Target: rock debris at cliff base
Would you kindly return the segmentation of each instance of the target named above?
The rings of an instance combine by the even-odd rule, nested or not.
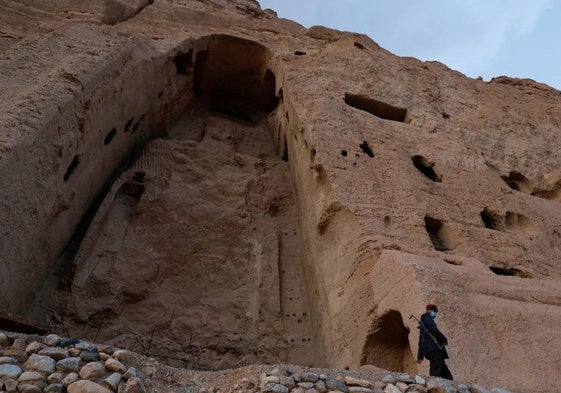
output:
[[[529,392],[556,391],[561,344],[557,334],[561,318],[561,203],[560,148],[561,96],[558,90],[534,81],[500,76],[488,82],[471,79],[441,64],[394,56],[363,35],[316,26],[308,29],[260,8],[256,1],[78,1],[0,0],[0,285],[3,297],[0,311],[15,314],[60,335],[75,336],[149,355],[171,366],[220,370],[261,363],[357,369],[369,363],[396,373],[427,374],[427,365],[414,362],[418,337],[406,317],[419,314],[427,303],[437,303],[442,311],[439,324],[449,337],[453,374],[460,379]]]

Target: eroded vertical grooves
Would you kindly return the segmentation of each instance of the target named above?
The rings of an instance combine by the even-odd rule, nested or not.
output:
[[[49,311],[53,329],[67,329],[72,334],[108,342],[116,340],[124,347],[159,358],[172,365],[212,369],[228,368],[255,362],[287,362],[301,360],[311,365],[317,360],[311,348],[313,338],[306,280],[303,272],[296,195],[288,167],[289,147],[285,139],[279,151],[274,145],[266,115],[276,110],[278,104],[276,76],[269,51],[260,44],[234,37],[219,35],[204,38],[168,60],[172,84],[184,89],[181,94],[192,99],[165,103],[161,108],[165,113],[127,115],[121,122],[123,131],[115,127],[100,140],[105,149],[112,149],[123,139],[139,133],[152,135],[125,171],[119,169],[99,197],[72,240],[73,247],[64,259],[64,280],[60,282]],[[180,308],[165,303],[159,308],[162,315],[147,324],[142,318],[143,305],[169,295],[172,291]],[[165,139],[154,139],[151,120],[164,118],[170,122]],[[163,100],[175,94],[157,86],[156,100]],[[198,315],[211,315],[219,324],[202,324]],[[177,290],[172,283],[180,276],[183,284]],[[151,214],[150,210],[158,210],[164,221]],[[124,271],[136,271],[134,281]],[[149,346],[145,335],[147,328],[150,332]],[[139,310],[129,316],[125,310]],[[168,237],[159,231],[171,231]],[[246,183],[242,194],[237,190]],[[170,339],[176,349],[169,348]],[[154,243],[158,236],[166,237]],[[161,317],[166,324],[156,322]]]

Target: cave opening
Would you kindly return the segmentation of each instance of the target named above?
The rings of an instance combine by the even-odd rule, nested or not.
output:
[[[494,230],[500,231],[504,230],[505,226],[504,219],[500,214],[500,213],[486,206],[483,211],[481,211],[480,215],[483,222],[486,228]]]
[[[518,191],[529,193],[534,189],[530,181],[524,175],[520,173],[515,171],[511,171],[508,176],[504,175],[501,176],[502,180],[512,189]]]
[[[363,141],[363,142],[359,144],[359,146],[363,152],[363,153],[367,155],[371,158],[374,158],[374,153],[369,145],[367,141]]]
[[[416,370],[411,349],[409,343],[409,329],[405,326],[400,312],[395,310],[389,310],[374,321],[371,331],[368,335],[361,354],[361,365],[372,365],[389,370],[397,372],[415,372]]]
[[[187,53],[179,54],[174,57],[173,62],[176,67],[177,75],[188,75],[192,73],[193,69],[193,51],[191,48]]]
[[[410,122],[407,109],[398,107],[363,95],[352,94],[347,92],[344,97],[344,100],[346,104],[357,109],[365,111],[381,119],[389,120],[406,123]]]
[[[434,182],[442,182],[441,177],[434,170],[434,163],[430,162],[424,157],[420,155],[415,155],[411,158],[414,165],[421,173]]]
[[[508,267],[494,266],[489,267],[489,268],[493,273],[497,275],[508,276],[514,276],[523,278],[527,278],[532,277],[531,273],[515,268]]]
[[[276,77],[273,71],[268,67],[269,53],[265,47],[255,42],[231,36],[214,36],[207,49],[197,53],[194,68],[193,90],[198,97],[207,101],[209,106],[212,111],[224,113],[247,121],[256,122],[263,113],[267,114],[277,107],[279,100],[275,93],[276,83]]]
[[[425,215],[425,228],[431,242],[435,250],[444,252],[454,250],[460,243],[460,238],[456,231],[453,228],[442,221]]]

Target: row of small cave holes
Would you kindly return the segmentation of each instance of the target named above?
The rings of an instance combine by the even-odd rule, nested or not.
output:
[[[362,44],[358,42],[355,41],[353,44],[356,48],[363,50],[367,48]],[[294,55],[301,56],[303,56],[307,54],[307,53],[303,51],[298,50],[294,52]]]
[[[143,114],[133,126],[134,118],[129,119],[129,120],[124,127],[123,132],[126,133],[130,132],[132,136],[136,133],[139,127],[145,116]],[[75,155],[72,161],[67,168],[63,177],[64,182],[67,182],[74,171],[75,171],[79,164],[79,155]],[[117,129],[113,127],[105,137],[104,142],[105,146],[109,145],[117,134]]]
[[[443,221],[426,216],[425,219],[425,228],[435,250],[443,252],[450,251],[445,245],[443,239],[441,239],[438,233],[443,224]],[[492,266],[488,268],[497,275],[510,276],[517,276],[523,278],[531,277],[530,274],[519,269],[513,268],[505,268],[496,266]],[[487,208],[481,212],[482,220],[487,228],[497,230],[487,224],[485,215]],[[448,263],[455,265],[460,265],[463,263],[450,260],[444,260]],[[390,223],[387,215],[385,219],[386,224]]]

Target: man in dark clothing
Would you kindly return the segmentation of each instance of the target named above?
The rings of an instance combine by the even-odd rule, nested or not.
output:
[[[417,358],[419,365],[425,357],[430,361],[430,375],[447,379],[452,380],[453,378],[451,373],[445,362],[448,357],[445,347],[448,343],[446,336],[439,330],[434,320],[438,314],[438,310],[437,306],[433,304],[426,305],[426,312],[421,317],[420,322],[419,349]]]

